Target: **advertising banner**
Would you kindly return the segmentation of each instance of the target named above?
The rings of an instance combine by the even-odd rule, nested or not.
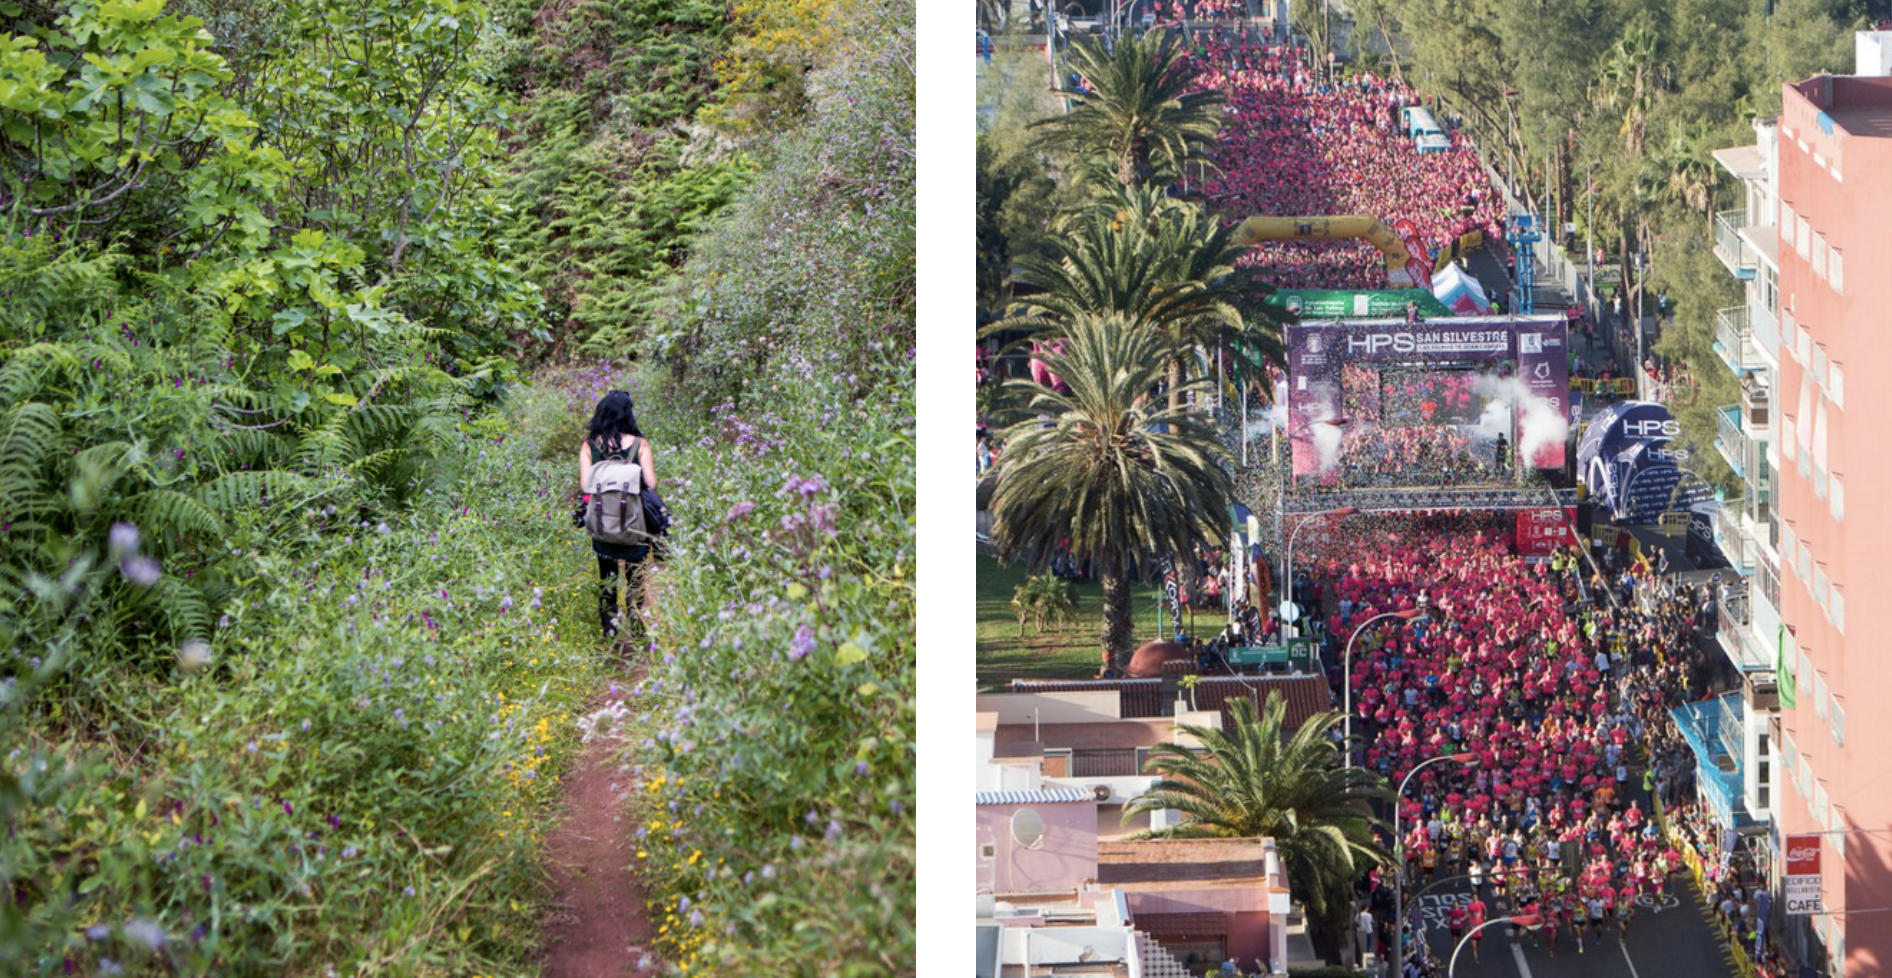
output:
[[[1822,840],[1818,834],[1788,835],[1783,853],[1786,868],[1782,878],[1785,913],[1789,915],[1810,915],[1824,912],[1821,891],[1821,862]]]
[[[1528,465],[1553,468],[1565,464],[1568,403],[1567,321],[1561,315],[1464,317],[1451,320],[1408,323],[1401,319],[1292,324],[1284,329],[1288,350],[1288,428],[1294,475],[1331,481],[1342,454],[1354,447],[1384,457],[1414,443],[1481,445],[1487,461],[1500,434],[1511,446],[1536,445]]]
[[[1547,507],[1543,508],[1519,510],[1516,514],[1516,549],[1518,555],[1529,558],[1547,557],[1558,547],[1577,543],[1574,528],[1576,521],[1576,509],[1572,507],[1559,508]]]
[[[1569,371],[1566,322],[1551,323],[1520,323],[1516,332],[1518,372],[1533,403],[1538,403],[1559,418],[1568,419]],[[1566,460],[1565,438],[1543,440],[1532,458],[1524,460],[1532,468],[1562,468]],[[1526,427],[1530,420],[1528,412],[1520,411],[1514,443],[1521,446],[1528,443]]]
[[[1415,304],[1418,313],[1425,318],[1449,318],[1454,314],[1429,291],[1421,289],[1339,290],[1308,289],[1281,289],[1262,300],[1265,306],[1284,309],[1304,319],[1389,318],[1404,318],[1408,302]]]

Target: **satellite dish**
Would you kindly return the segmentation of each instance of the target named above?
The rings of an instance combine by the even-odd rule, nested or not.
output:
[[[1108,800],[1111,794],[1111,787],[1107,784],[1098,784],[1093,787],[1094,799],[1099,802],[1103,802]]]
[[[1291,600],[1282,600],[1279,609],[1280,617],[1284,622],[1293,623],[1299,620],[1300,614],[1298,606]]]

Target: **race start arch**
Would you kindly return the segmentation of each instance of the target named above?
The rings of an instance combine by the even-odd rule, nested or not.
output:
[[[1253,216],[1243,221],[1235,228],[1234,239],[1244,246],[1264,241],[1362,239],[1373,245],[1384,255],[1389,288],[1431,288],[1431,270],[1420,237],[1410,221],[1402,220],[1392,228],[1369,215],[1341,215],[1337,216]]]

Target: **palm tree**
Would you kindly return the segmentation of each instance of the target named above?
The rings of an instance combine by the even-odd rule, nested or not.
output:
[[[1140,38],[1120,37],[1111,48],[1097,42],[1071,46],[1069,66],[1084,79],[1087,88],[1061,88],[1058,94],[1073,101],[1069,113],[1037,122],[1045,148],[1068,150],[1081,160],[1093,160],[1108,166],[1121,186],[1142,186],[1157,178],[1169,183],[1180,177],[1186,164],[1213,165],[1210,156],[1220,129],[1225,94],[1212,90],[1192,90],[1194,74],[1185,63],[1188,54],[1177,31],[1153,31]]]
[[[1661,36],[1649,26],[1637,25],[1626,30],[1604,62],[1597,86],[1597,100],[1607,108],[1623,113],[1621,130],[1627,155],[1634,160],[1642,156],[1647,119],[1658,92],[1665,89],[1669,70],[1662,54]]]
[[[994,544],[1002,559],[1025,559],[1041,568],[1063,549],[1090,558],[1103,587],[1102,658],[1105,666],[1126,666],[1133,647],[1130,567],[1147,554],[1189,554],[1200,541],[1217,538],[1232,498],[1231,479],[1223,467],[1225,451],[1203,414],[1171,408],[1151,396],[1171,355],[1171,343],[1162,333],[1139,327],[1120,315],[1078,318],[1059,343],[1062,349],[1042,355],[1048,367],[1065,382],[1061,392],[1029,381],[1010,382],[1027,400],[1024,420],[1008,428],[991,503]]]
[[[1185,367],[1193,348],[1230,351],[1238,373],[1247,372],[1265,390],[1260,380],[1267,363],[1285,363],[1279,320],[1259,303],[1270,289],[1235,263],[1244,250],[1229,230],[1194,204],[1172,198],[1153,188],[1122,188],[1067,216],[1041,252],[1022,256],[1016,263],[1016,279],[1040,290],[1026,301],[1023,314],[994,325],[993,330],[1015,330],[1032,337],[1059,336],[1070,324],[1085,316],[1120,315],[1135,324],[1165,333],[1174,343],[1170,375],[1172,408],[1180,409]]]
[[[1335,712],[1318,713],[1290,734],[1284,730],[1285,698],[1271,691],[1259,715],[1252,700],[1234,700],[1232,730],[1178,724],[1178,731],[1200,746],[1166,743],[1153,747],[1145,769],[1160,779],[1125,808],[1124,818],[1164,809],[1185,815],[1181,823],[1146,833],[1155,838],[1272,838],[1286,870],[1293,896],[1301,902],[1330,955],[1346,936],[1352,884],[1366,869],[1391,862],[1391,856],[1374,841],[1373,830],[1381,825],[1368,804],[1392,799],[1378,775],[1347,763],[1331,733],[1341,716]]]
[[[1708,124],[1699,122],[1685,128],[1679,127],[1672,132],[1668,144],[1657,149],[1648,160],[1648,166],[1643,175],[1648,185],[1641,190],[1645,195],[1674,202],[1701,216],[1712,214],[1713,194],[1716,176],[1714,167],[1708,162],[1707,144],[1712,129]]]

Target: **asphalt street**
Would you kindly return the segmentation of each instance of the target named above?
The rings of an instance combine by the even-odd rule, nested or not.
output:
[[[1581,954],[1568,931],[1560,935],[1554,956],[1541,937],[1524,936],[1514,947],[1504,924],[1486,928],[1477,960],[1469,943],[1460,956],[1454,974],[1466,978],[1688,978],[1733,975],[1733,969],[1686,872],[1672,877],[1672,888],[1664,894],[1663,907],[1639,906],[1626,943],[1610,928],[1600,942],[1586,933]],[[1469,888],[1447,884],[1418,898],[1433,953],[1442,963],[1450,961],[1454,946],[1445,923],[1445,914],[1453,902],[1469,902]],[[1506,912],[1495,905],[1487,887],[1486,898],[1492,917]]]

